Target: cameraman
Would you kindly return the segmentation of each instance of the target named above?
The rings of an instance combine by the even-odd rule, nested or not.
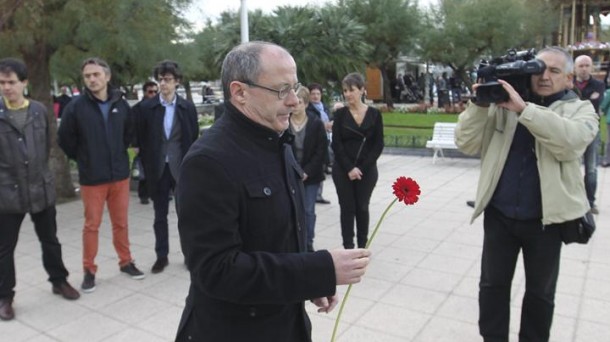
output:
[[[523,250],[526,285],[521,314],[520,341],[548,341],[553,314],[555,289],[559,271],[561,240],[559,224],[583,216],[589,209],[580,169],[580,157],[598,131],[597,116],[592,105],[587,101],[582,101],[571,89],[573,64],[571,56],[560,47],[549,47],[540,51],[536,57],[547,65],[542,74],[531,76],[531,89],[534,95],[526,102],[508,82],[498,80],[509,95],[508,101],[485,106],[472,103],[460,114],[455,132],[457,145],[462,152],[473,155],[481,153],[481,171],[472,221],[484,212],[484,237],[479,288],[479,330],[485,341],[508,341],[509,329],[511,284],[519,251]],[[474,84],[474,90],[481,84]]]
[[[600,114],[599,107],[604,97],[605,87],[604,83],[594,78],[591,74],[593,63],[592,58],[586,55],[580,55],[575,60],[575,74],[576,78],[575,83],[576,88],[580,93],[581,99],[591,101],[595,109],[596,113]],[[586,149],[583,156],[584,161],[585,175],[584,179],[586,192],[591,208],[592,214],[598,214],[599,212],[595,204],[595,196],[597,185],[597,171],[599,148],[601,141],[599,131],[595,138]]]

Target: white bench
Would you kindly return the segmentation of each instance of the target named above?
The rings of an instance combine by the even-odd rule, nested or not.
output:
[[[439,154],[444,159],[443,149],[457,149],[454,139],[455,135],[455,130],[457,123],[437,122],[434,126],[432,140],[428,140],[426,143],[426,148],[430,148],[434,150],[432,162],[435,163],[437,159]]]

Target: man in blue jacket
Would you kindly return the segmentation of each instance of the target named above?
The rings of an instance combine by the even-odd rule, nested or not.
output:
[[[160,93],[152,98],[144,101],[138,106],[134,108],[134,115],[137,119],[137,140],[139,148],[139,153],[148,183],[148,191],[153,203],[155,217],[153,226],[155,235],[155,251],[158,258],[151,269],[152,273],[161,273],[168,264],[169,243],[168,232],[169,197],[174,190],[178,180],[180,163],[191,145],[198,137],[197,113],[194,105],[177,94],[176,90],[182,79],[182,73],[177,63],[170,60],[159,62],[152,74],[159,83]]]
[[[58,132],[58,143],[67,156],[78,163],[80,192],[84,207],[85,217],[83,232],[83,258],[84,278],[81,288],[86,294],[95,290],[95,275],[97,271],[95,260],[98,249],[98,236],[104,208],[107,204],[112,227],[113,243],[119,258],[120,271],[128,275],[133,279],[144,279],[144,274],[136,268],[131,255],[128,236],[129,179],[130,171],[127,149],[133,139],[132,122],[129,104],[124,100],[121,91],[109,88],[111,72],[107,63],[102,59],[95,57],[84,60],[81,70],[86,88],[84,94],[72,100],[64,112]]]

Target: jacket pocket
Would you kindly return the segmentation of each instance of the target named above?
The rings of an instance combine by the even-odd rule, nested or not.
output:
[[[44,190],[45,194],[46,204],[45,208],[46,208],[55,204],[56,200],[56,190],[54,178],[53,174],[50,172],[44,175]]]
[[[246,229],[245,233],[252,236],[268,236],[277,233],[281,230],[282,222],[281,218],[286,214],[281,212],[281,209],[286,207],[281,206],[282,191],[285,191],[283,184],[280,180],[269,178],[247,182],[245,185],[247,197],[246,212]]]
[[[24,211],[24,208],[21,207],[20,192],[19,185],[15,183],[11,183],[7,184],[0,184],[0,213],[19,213]]]

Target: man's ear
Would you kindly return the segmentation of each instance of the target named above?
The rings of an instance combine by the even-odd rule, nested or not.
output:
[[[231,94],[231,98],[236,100],[236,102],[240,104],[244,104],[246,100],[247,85],[241,82],[237,81],[234,81],[230,83],[229,89]]]
[[[566,75],[567,79],[568,89],[573,89],[574,87],[574,75],[573,73],[569,73]]]

